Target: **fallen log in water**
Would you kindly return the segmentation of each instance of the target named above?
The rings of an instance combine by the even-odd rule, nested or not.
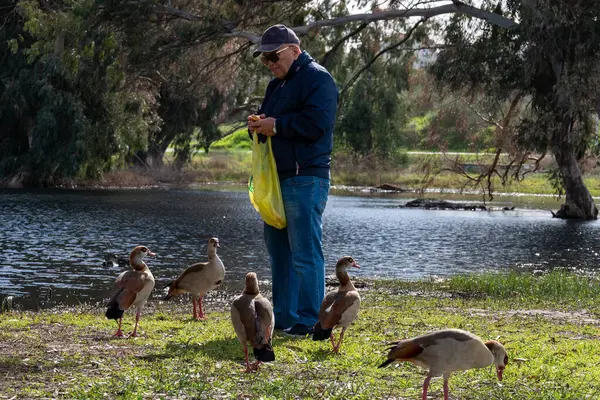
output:
[[[505,211],[514,210],[516,207],[508,207],[496,208],[488,207],[484,204],[468,203],[452,202],[444,200],[420,198],[408,202],[402,207],[407,208],[421,208],[426,209],[449,210],[483,211]]]

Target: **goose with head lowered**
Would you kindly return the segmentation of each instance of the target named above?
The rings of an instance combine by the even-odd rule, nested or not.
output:
[[[135,326],[130,336],[134,337],[137,336],[137,329],[141,311],[148,299],[155,285],[155,280],[151,272],[146,264],[143,260],[146,256],[156,256],[145,246],[137,246],[131,252],[129,258],[129,264],[133,270],[125,271],[118,276],[115,282],[116,291],[109,301],[106,313],[106,318],[118,320],[118,329],[114,336],[122,337],[123,333],[121,329],[122,319],[124,311],[132,307],[137,308]]]
[[[202,301],[207,292],[217,287],[222,283],[225,273],[225,269],[221,260],[217,254],[217,250],[220,246],[218,237],[211,237],[208,242],[208,261],[194,264],[188,267],[178,278],[166,285],[169,289],[167,294],[163,300],[168,300],[176,295],[187,293],[192,293],[193,313],[193,317],[197,320],[205,319],[205,315],[203,310]]]
[[[257,370],[261,362],[275,361],[275,355],[273,350],[271,341],[274,328],[274,313],[270,302],[260,294],[257,277],[255,273],[251,272],[245,276],[245,287],[243,293],[234,299],[231,306],[231,317],[233,326],[237,336],[244,349],[246,368],[245,372],[249,372],[253,370]],[[249,364],[248,353],[248,342],[253,348],[253,353],[256,359],[254,364]]]
[[[378,367],[384,367],[395,361],[405,361],[413,363],[429,370],[423,385],[422,400],[427,400],[427,394],[430,381],[432,377],[442,375],[444,380],[444,400],[448,400],[449,392],[448,381],[452,372],[485,367],[495,364],[498,380],[502,380],[503,372],[508,362],[508,358],[506,350],[498,341],[490,340],[485,342],[472,333],[457,329],[444,329],[412,338],[389,343],[394,346],[390,348],[387,360]]]
[[[349,268],[361,268],[355,259],[349,256],[344,256],[337,261],[336,268],[336,275],[340,283],[340,287],[336,290],[329,293],[325,296],[321,305],[318,320],[313,329],[313,341],[330,339],[333,348],[333,352],[338,353],[343,340],[345,330],[357,317],[360,307],[361,299],[359,294],[349,277],[347,270]],[[333,330],[337,325],[342,327],[338,343],[336,345]]]

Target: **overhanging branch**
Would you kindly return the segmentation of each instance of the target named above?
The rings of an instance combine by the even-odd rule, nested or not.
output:
[[[328,60],[331,55],[337,51],[337,49],[341,47],[345,42],[365,29],[368,25],[367,23],[363,23],[358,27],[354,30],[346,35],[342,38],[328,51],[324,55],[319,62],[321,65],[326,66]]]
[[[353,22],[359,22],[368,23],[378,21],[416,17],[429,18],[441,15],[459,13],[469,16],[487,21],[492,24],[509,29],[515,28],[518,24],[514,21],[501,15],[458,2],[429,8],[416,8],[387,10],[370,13],[348,15],[341,17],[329,19],[318,20],[304,26],[299,26],[291,28],[300,36],[303,36],[314,30],[324,27],[344,25]],[[203,18],[199,15],[194,14],[183,10],[163,5],[157,5],[157,12],[190,21],[198,21]],[[249,32],[233,29],[223,33],[222,37],[235,37],[244,38],[253,43],[258,44],[260,41],[260,36]]]
[[[305,26],[299,26],[291,28],[300,36],[307,35],[310,31],[318,29],[322,27],[344,25],[353,22],[362,22],[367,23],[385,20],[415,17],[421,17],[427,19],[439,15],[459,13],[487,21],[492,24],[509,29],[515,28],[518,24],[514,21],[501,15],[497,14],[464,4],[457,4],[453,3],[429,8],[415,8],[399,10],[391,10],[362,14],[355,14],[332,19],[318,20],[311,23]],[[245,38],[251,42],[257,44],[261,41],[259,36],[243,31],[232,31],[222,35],[225,37],[240,37]]]

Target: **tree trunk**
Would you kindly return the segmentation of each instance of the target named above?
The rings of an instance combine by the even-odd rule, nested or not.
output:
[[[174,135],[169,133],[170,134],[163,135],[149,139],[148,151],[138,151],[136,154],[136,160],[133,161],[142,165],[149,169],[161,169],[164,165],[164,158],[166,151],[173,139]]]
[[[575,155],[575,150],[573,132],[573,118],[565,118],[565,120],[561,125],[560,129],[556,129],[552,138],[552,144],[553,152],[563,179],[563,184],[565,191],[565,202],[557,213],[553,213],[553,217],[568,219],[576,219],[593,220],[597,219],[598,209],[597,209],[590,193],[584,183],[578,161]]]
[[[154,146],[149,149],[146,159],[147,166],[151,169],[161,169],[164,165],[163,159],[165,152],[162,148],[162,146]]]

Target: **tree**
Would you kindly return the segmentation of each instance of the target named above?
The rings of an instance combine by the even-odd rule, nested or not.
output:
[[[446,40],[452,47],[442,51],[433,70],[438,79],[458,91],[482,90],[498,101],[527,97],[531,99],[531,113],[516,126],[513,143],[523,151],[550,151],[555,157],[566,196],[565,201],[557,215],[564,218],[596,219],[598,212],[593,200],[583,181],[580,164],[596,128],[591,119],[598,106],[597,95],[600,83],[600,28],[596,22],[600,13],[600,2],[572,1],[568,4],[568,12],[556,12],[568,3],[557,0],[509,1],[507,10],[503,11],[500,3],[494,7],[496,13],[505,13],[521,21],[517,29],[507,30],[482,25],[468,26],[471,22],[459,16],[454,17],[446,32]]]
[[[120,63],[121,51],[119,40],[110,29],[87,29],[89,2],[83,1],[66,13],[62,2],[39,2],[22,0],[0,9],[3,26],[0,33],[0,175],[6,178],[20,173],[23,182],[35,185],[53,184],[64,178],[82,176],[97,177],[113,163],[115,154],[124,154],[128,145],[138,141],[140,134],[146,130],[143,105],[139,101],[138,94],[134,89],[118,95],[118,87],[122,84],[124,76]]]

